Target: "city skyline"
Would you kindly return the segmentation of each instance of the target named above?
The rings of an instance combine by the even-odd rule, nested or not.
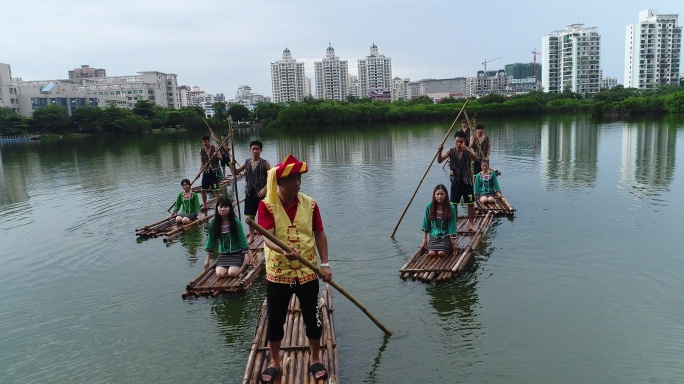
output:
[[[349,62],[349,75],[357,75],[357,60],[365,58],[371,45],[376,44],[381,52],[392,59],[392,76],[413,80],[475,76],[483,67],[482,62],[488,59],[487,70],[503,69],[505,64],[533,62],[532,50],[540,51],[543,36],[576,23],[597,28],[601,36],[601,65],[604,76],[617,78],[619,83],[624,84],[625,27],[638,21],[640,10],[653,9],[662,14],[682,14],[684,4],[665,0],[653,1],[624,1],[618,6],[585,0],[554,4],[553,11],[543,11],[545,3],[529,0],[525,7],[504,2],[474,3],[462,4],[427,1],[415,6],[386,2],[299,2],[295,5],[257,0],[252,2],[231,4],[208,0],[199,0],[189,5],[185,2],[152,0],[142,3],[125,0],[115,4],[102,4],[75,0],[67,5],[40,0],[12,5],[12,16],[3,21],[6,33],[0,36],[0,62],[11,64],[13,76],[29,80],[63,79],[68,77],[67,71],[82,65],[106,69],[109,76],[124,76],[143,70],[153,70],[177,74],[179,85],[200,86],[208,92],[232,94],[240,85],[249,84],[256,93],[272,97],[270,64],[280,59],[285,48],[290,49],[295,60],[305,62],[305,76],[314,80],[314,62],[319,61],[330,43],[338,57]]]

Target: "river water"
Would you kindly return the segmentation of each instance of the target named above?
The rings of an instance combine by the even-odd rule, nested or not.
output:
[[[302,191],[318,200],[328,236],[333,277],[396,334],[388,339],[364,314],[340,294],[334,292],[335,318],[342,383],[416,383],[440,381],[472,383],[684,382],[684,251],[680,220],[684,215],[681,157],[684,150],[684,116],[625,122],[596,123],[584,115],[520,120],[484,120],[492,142],[492,167],[501,171],[501,189],[517,211],[515,219],[497,218],[464,274],[449,284],[433,285],[399,279],[399,269],[420,245],[422,215],[435,184],[449,182],[441,164],[433,165],[393,239],[390,235],[451,122],[334,129],[312,132],[239,131],[235,145],[239,161],[249,157],[248,141],[259,137],[264,143],[263,157],[274,164],[290,152],[309,163],[311,171],[303,177]],[[199,135],[193,132],[0,145],[0,281],[5,289],[0,296],[0,383],[189,383],[233,383],[241,380],[265,289],[263,276],[246,295],[182,300],[183,288],[202,271],[205,235],[199,228],[166,245],[161,239],[137,240],[133,230],[162,218],[180,190],[179,179],[193,177],[199,167]]]

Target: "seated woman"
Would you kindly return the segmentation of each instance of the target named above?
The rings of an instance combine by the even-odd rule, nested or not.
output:
[[[183,191],[178,194],[176,201],[173,207],[173,211],[169,217],[176,216],[176,223],[181,224],[187,224],[197,219],[197,214],[200,209],[200,204],[198,194],[191,191],[190,181],[187,179],[182,179],[181,184]]]
[[[439,256],[443,257],[452,254],[456,257],[458,252],[456,243],[457,225],[457,220],[456,209],[450,202],[447,187],[439,183],[435,188],[433,192],[432,200],[427,206],[422,227],[424,234],[421,248],[425,248],[428,252],[428,256]]]
[[[489,168],[489,159],[483,159],[481,165],[482,171],[476,175],[475,179],[474,192],[476,199],[479,199],[482,204],[493,203],[495,202],[495,196],[500,197],[501,193],[497,178],[496,172],[494,172]]]
[[[218,242],[218,249],[219,255],[215,272],[217,277],[221,278],[226,276],[233,277],[237,277],[245,269],[249,263],[249,257],[245,256],[249,248],[241,223],[237,221],[233,206],[232,200],[227,197],[220,197],[217,203],[217,212],[214,219],[210,222],[206,248],[207,256],[204,265],[205,270],[210,267],[210,257]]]

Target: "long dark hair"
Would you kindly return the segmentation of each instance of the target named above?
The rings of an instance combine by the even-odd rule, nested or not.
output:
[[[228,197],[219,197],[216,207],[216,211],[211,229],[212,233],[216,239],[221,238],[221,234],[222,226],[225,225],[222,217],[218,212],[218,206],[230,207],[228,214],[228,223],[230,226],[230,234],[233,241],[237,241],[237,235],[238,233],[236,215],[233,209],[233,204],[232,200]]]
[[[446,220],[451,219],[451,211],[450,206],[449,193],[445,185],[439,183],[434,189],[432,195],[432,202],[430,207],[430,211],[428,217],[430,220],[434,220],[436,217],[438,208],[441,208],[442,214],[442,218]],[[445,201],[442,203],[437,202],[435,197],[435,193],[440,189],[445,192]]]

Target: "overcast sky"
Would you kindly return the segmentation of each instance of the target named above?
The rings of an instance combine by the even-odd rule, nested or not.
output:
[[[228,98],[233,98],[238,85],[251,85],[253,92],[271,97],[270,63],[281,59],[283,48],[289,48],[294,58],[305,63],[307,75],[314,81],[314,61],[323,59],[330,41],[337,56],[348,61],[350,74],[357,74],[357,60],[368,55],[371,44],[375,43],[381,53],[392,59],[394,77],[418,79],[472,76],[483,68],[482,62],[500,57],[487,65],[488,69],[498,69],[509,63],[532,62],[534,48],[540,53],[542,36],[574,23],[583,23],[587,27],[597,27],[601,37],[601,64],[605,76],[617,77],[622,84],[626,25],[637,22],[639,10],[655,9],[662,14],[684,14],[684,0],[618,1],[590,0],[556,1],[533,0],[507,1],[457,1],[316,0],[280,1],[248,0],[241,1],[219,0],[135,0],[97,1],[0,0],[3,15],[0,30],[0,62],[10,64],[13,76],[29,80],[67,79],[67,71],[83,64],[106,69],[108,76],[130,75],[149,70],[178,74],[178,85],[198,86],[211,93],[225,93]]]

